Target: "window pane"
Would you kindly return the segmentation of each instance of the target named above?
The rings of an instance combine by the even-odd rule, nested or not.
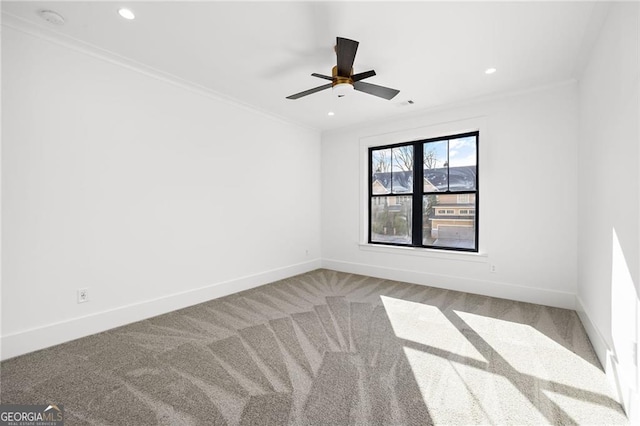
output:
[[[477,156],[476,149],[476,136],[470,136],[468,137],[459,138],[449,140],[449,167],[450,171],[449,180],[449,189],[452,191],[469,190],[475,190]]]
[[[371,197],[371,242],[383,242],[401,244],[412,244],[412,200],[411,196],[384,196],[384,197]]]
[[[391,149],[372,150],[372,162],[371,166],[372,178],[372,194],[386,194],[391,192]]]
[[[413,164],[414,166],[413,145],[397,147],[392,149],[392,191],[394,194],[401,193],[413,193]]]
[[[424,153],[423,157],[424,167],[424,192],[445,191],[448,189],[447,172],[447,163],[448,159],[447,152],[447,140],[443,141],[430,142],[424,143],[423,147]]]
[[[432,194],[423,196],[423,244],[428,246],[471,249],[475,249],[476,221],[475,213],[476,205],[476,199],[475,194],[470,194],[466,203],[459,202],[458,194]],[[459,201],[465,201],[464,197]]]

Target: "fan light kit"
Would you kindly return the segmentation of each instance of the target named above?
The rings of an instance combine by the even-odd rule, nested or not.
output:
[[[354,90],[354,86],[352,84],[348,83],[339,83],[335,85],[334,85],[332,91],[333,89],[333,93],[339,97],[342,97],[348,94]]]
[[[396,96],[400,92],[397,90],[360,81],[376,75],[374,70],[353,74],[353,66],[359,42],[345,38],[337,37],[335,49],[337,58],[337,64],[332,70],[332,76],[313,73],[312,76],[331,81],[330,83],[289,96],[286,98],[294,100],[327,89],[332,88],[335,95],[339,97],[343,97],[355,90],[369,94],[389,100]]]

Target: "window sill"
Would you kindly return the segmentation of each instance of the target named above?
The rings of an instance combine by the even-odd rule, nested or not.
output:
[[[487,253],[457,252],[455,251],[413,247],[392,246],[388,245],[381,245],[365,243],[359,243],[360,250],[383,253],[387,253],[404,255],[408,255],[446,260],[463,261],[469,262],[484,263],[488,263],[488,257]]]

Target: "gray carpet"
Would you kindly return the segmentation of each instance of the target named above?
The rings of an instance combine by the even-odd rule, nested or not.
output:
[[[604,374],[575,311],[565,310],[325,270],[319,270],[2,362],[0,396],[2,403],[56,403],[65,405],[66,425],[224,424],[257,425],[299,424],[304,425],[386,424],[401,425],[456,424],[627,424],[627,419],[610,392]]]

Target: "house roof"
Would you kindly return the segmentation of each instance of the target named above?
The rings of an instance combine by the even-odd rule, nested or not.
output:
[[[424,169],[425,185],[431,184],[437,192],[454,191],[475,190],[476,174],[476,166],[462,166],[456,167],[429,169]],[[388,191],[394,193],[408,193],[413,186],[413,171],[395,171],[393,172],[377,172],[373,174],[373,182],[377,182],[381,185]]]

